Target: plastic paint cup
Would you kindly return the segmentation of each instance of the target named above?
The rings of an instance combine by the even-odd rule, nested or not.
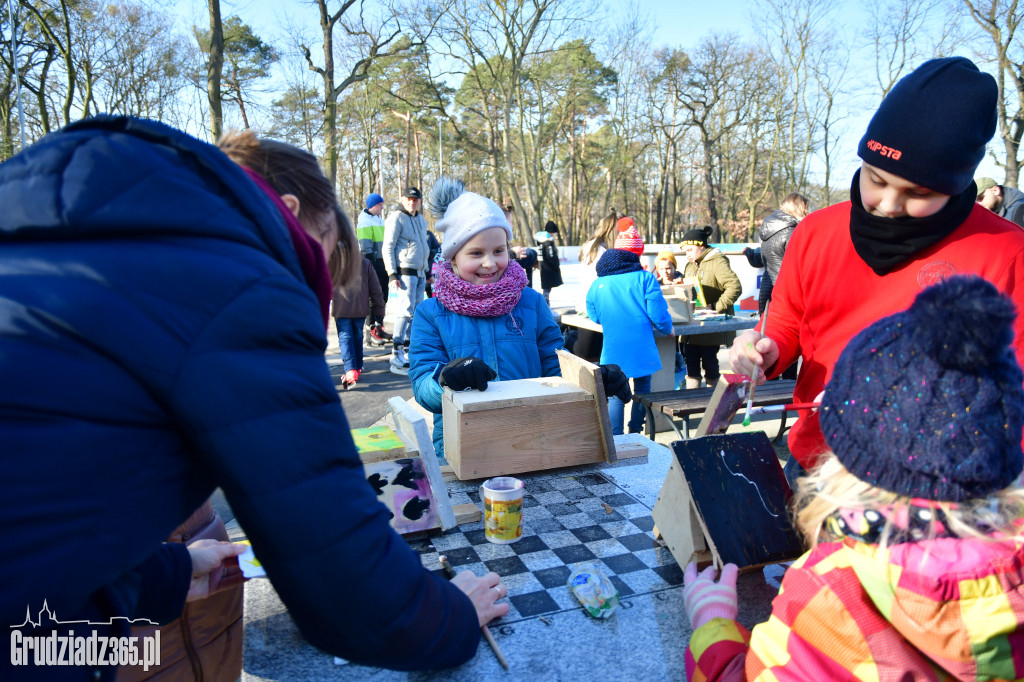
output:
[[[484,506],[485,536],[488,541],[497,544],[511,544],[521,539],[523,522],[522,505],[524,485],[521,480],[511,477],[498,477],[486,480],[480,487],[480,496]]]

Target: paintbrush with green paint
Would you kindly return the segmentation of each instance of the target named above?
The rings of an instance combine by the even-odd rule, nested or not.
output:
[[[752,404],[755,388],[756,388],[753,375],[749,380],[747,401],[744,418],[742,424],[745,427],[749,426],[751,422],[750,417]],[[762,325],[761,333],[763,339],[766,336],[767,318],[770,301],[766,301],[764,312],[762,316]],[[756,375],[756,367],[754,373]]]

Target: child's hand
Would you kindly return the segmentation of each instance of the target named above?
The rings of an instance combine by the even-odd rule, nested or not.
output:
[[[715,618],[724,618],[735,620],[738,614],[738,604],[736,584],[738,568],[734,563],[726,564],[723,568],[720,581],[715,582],[715,568],[711,565],[698,575],[696,562],[692,562],[687,566],[684,576],[684,596],[685,606],[693,631]]]
[[[476,357],[461,357],[450,362],[442,369],[439,380],[440,385],[449,387],[456,391],[461,391],[468,388],[482,391],[486,389],[489,381],[497,377],[496,372],[481,359]]]
[[[630,402],[632,398],[628,379],[619,366],[615,364],[608,364],[600,366],[606,397],[614,396],[620,399],[623,403]]]

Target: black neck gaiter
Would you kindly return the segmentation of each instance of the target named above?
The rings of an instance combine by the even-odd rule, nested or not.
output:
[[[919,218],[904,217],[898,218],[887,218],[873,215],[864,210],[859,187],[860,169],[854,175],[850,192],[851,200],[850,233],[854,248],[863,261],[879,276],[885,275],[919,252],[939,242],[961,225],[973,209],[976,199],[973,182],[963,193],[951,197],[940,211],[930,216]]]

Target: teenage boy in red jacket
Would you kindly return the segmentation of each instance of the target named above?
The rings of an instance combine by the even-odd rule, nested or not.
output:
[[[841,351],[855,334],[879,318],[907,308],[921,289],[953,275],[974,273],[990,281],[1024,310],[1024,230],[974,203],[977,195],[973,175],[996,128],[997,85],[992,77],[983,73],[968,59],[958,57],[930,60],[897,83],[878,108],[857,148],[863,163],[851,182],[851,200],[812,213],[798,226],[790,242],[772,296],[766,321],[737,337],[729,353],[733,371],[754,376],[759,383],[778,374],[799,357],[803,357],[793,401],[812,402],[819,396]],[[794,461],[809,469],[826,447],[816,412],[804,413],[788,435]],[[1014,346],[1018,361],[1024,363],[1024,315],[1017,316]],[[787,476],[795,479],[795,465],[787,465]],[[914,387],[907,386],[906,399],[914,400]]]

